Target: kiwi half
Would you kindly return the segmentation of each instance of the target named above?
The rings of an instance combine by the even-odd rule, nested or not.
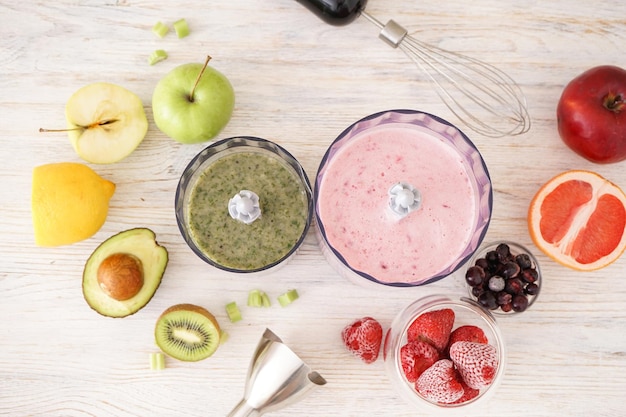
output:
[[[210,357],[217,349],[220,343],[221,329],[215,317],[203,307],[191,304],[177,304],[164,311],[156,322],[155,331],[155,340],[160,349],[170,357],[183,361],[198,361]]]

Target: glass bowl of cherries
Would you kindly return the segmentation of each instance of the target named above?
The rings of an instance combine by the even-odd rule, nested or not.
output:
[[[500,241],[484,245],[474,254],[465,271],[465,278],[470,297],[480,305],[494,314],[501,315],[520,313],[525,311],[532,306],[539,294],[542,280],[540,267],[534,255],[525,247],[517,243],[509,241]]]

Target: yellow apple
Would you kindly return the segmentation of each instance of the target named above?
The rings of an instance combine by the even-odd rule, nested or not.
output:
[[[72,145],[79,156],[88,162],[100,164],[113,163],[121,160],[133,152],[142,141],[147,133],[148,123],[142,101],[137,95],[118,85],[109,83],[99,82],[82,87],[69,98],[65,110],[68,134]]]

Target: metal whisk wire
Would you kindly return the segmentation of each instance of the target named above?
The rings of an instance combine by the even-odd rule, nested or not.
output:
[[[384,25],[371,15],[361,10],[362,15],[381,29],[380,38],[395,48],[400,48],[428,77],[431,82],[437,87],[436,91],[446,106],[465,124],[474,131],[489,137],[501,137],[509,135],[519,135],[528,131],[531,124],[525,98],[518,84],[509,76],[497,68],[479,60],[425,43],[407,35],[407,30],[392,20]],[[466,101],[461,98],[467,97],[470,101]]]

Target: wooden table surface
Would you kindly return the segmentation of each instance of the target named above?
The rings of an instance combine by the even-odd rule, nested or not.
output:
[[[457,273],[437,283],[414,289],[360,287],[339,276],[322,255],[312,228],[300,252],[283,268],[263,278],[234,276],[205,265],[186,245],[177,229],[173,205],[175,189],[183,168],[206,144],[180,145],[161,133],[152,120],[151,95],[157,81],[173,68],[187,62],[201,62],[210,53],[213,65],[232,81],[238,101],[231,121],[217,139],[248,134],[276,141],[300,160],[311,179],[328,145],[347,126],[366,115],[387,109],[407,108],[425,111],[458,123],[417,69],[403,54],[377,39],[378,30],[363,17],[344,27],[328,26],[293,0],[184,1],[98,0],[40,2],[7,0],[0,5],[0,167],[2,219],[0,223],[0,415],[13,416],[225,416],[242,396],[249,360],[264,329],[268,326],[327,380],[328,384],[274,416],[422,416],[392,391],[382,360],[367,366],[351,356],[342,346],[340,330],[355,318],[371,315],[386,327],[406,304],[427,294],[463,295],[463,277]],[[383,21],[393,17],[419,39],[494,63],[516,79],[525,92],[533,125],[526,135],[493,139],[466,131],[482,153],[490,171],[494,189],[494,213],[486,240],[511,239],[530,247],[540,260],[545,283],[536,305],[522,315],[498,319],[509,352],[506,374],[494,397],[475,415],[494,416],[626,416],[626,256],[598,272],[582,273],[555,264],[534,247],[527,231],[526,214],[529,202],[541,184],[562,171],[575,168],[594,170],[626,189],[626,164],[594,165],[564,146],[556,130],[555,107],[565,83],[581,72],[598,64],[626,65],[623,49],[626,30],[626,3],[605,0],[589,1],[486,0],[466,1],[369,0],[368,12]],[[136,93],[144,103],[149,122],[148,136],[130,157],[113,165],[89,165],[117,186],[106,223],[93,237],[70,246],[43,248],[34,245],[30,207],[32,168],[45,163],[79,161],[65,134],[40,134],[39,127],[63,127],[65,102],[77,88],[96,81],[118,83]],[[123,319],[104,318],[90,309],[81,294],[83,264],[98,244],[113,234],[132,227],[150,227],[171,254],[162,284],[152,301],[139,313]],[[198,303],[212,311],[231,337],[210,359],[192,364],[168,359],[165,371],[150,371],[148,355],[156,350],[153,338],[154,321],[165,308],[180,302]],[[288,308],[246,309],[247,292],[257,287],[274,297],[290,288],[297,288],[301,298]],[[192,31],[188,38],[156,38],[150,28],[159,20],[170,23],[186,17]],[[244,320],[230,324],[223,306],[233,300],[242,305]],[[170,58],[152,67],[146,57],[156,48],[167,50]]]

